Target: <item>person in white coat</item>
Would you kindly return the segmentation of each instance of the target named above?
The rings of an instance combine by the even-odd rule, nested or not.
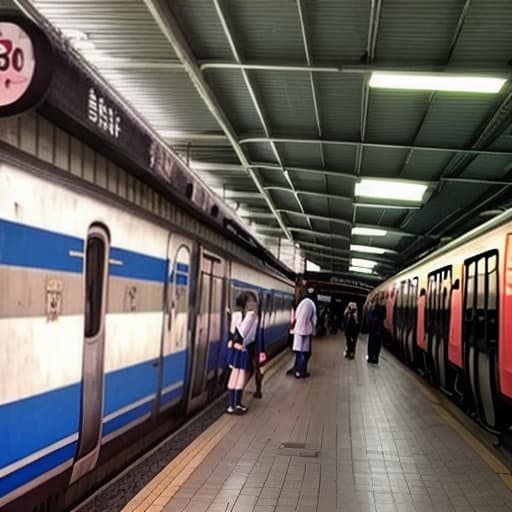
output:
[[[311,352],[312,337],[316,326],[317,318],[317,313],[315,304],[311,297],[313,290],[309,288],[307,293],[297,306],[295,313],[295,323],[293,343],[293,350],[296,354],[295,373],[295,378],[303,378],[308,377],[307,366]]]

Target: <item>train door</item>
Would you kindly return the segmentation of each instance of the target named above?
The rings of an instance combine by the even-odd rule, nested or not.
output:
[[[189,410],[195,409],[204,403],[208,397],[208,383],[215,379],[219,365],[220,347],[223,329],[225,304],[225,283],[226,261],[211,253],[202,250],[199,263],[198,284],[199,285],[197,319],[194,349],[194,359],[191,384]]]
[[[191,251],[188,240],[178,235],[171,234],[168,245],[168,272],[165,296],[164,314],[160,358],[160,371],[156,405],[155,409],[156,413],[173,405],[182,397],[186,378],[186,371],[188,363],[187,357],[190,339],[189,316],[189,299],[190,277]]]
[[[414,363],[416,333],[417,313],[418,291],[418,277],[408,280],[408,300],[406,308],[406,329],[405,336],[406,358],[409,363]]]
[[[465,261],[465,281],[463,339],[466,375],[479,418],[488,427],[495,428],[499,426],[497,414],[498,392],[497,388],[498,328],[498,251],[491,251]]]
[[[109,232],[105,226],[98,224],[92,224],[89,229],[86,240],[84,270],[84,328],[80,420],[78,446],[74,461],[70,483],[74,482],[93,469],[97,462],[101,444],[104,394],[104,359],[105,325],[109,264],[110,240]]]
[[[428,347],[429,359],[432,364],[433,370],[436,380],[444,391],[448,389],[448,340],[450,321],[450,301],[452,285],[452,268],[449,266],[429,274],[429,287],[432,286],[432,299],[429,305],[429,311],[428,316],[430,320],[428,326],[428,335],[429,343]]]

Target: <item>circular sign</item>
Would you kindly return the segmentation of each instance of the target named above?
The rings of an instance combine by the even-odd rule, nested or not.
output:
[[[50,42],[42,31],[34,24],[28,20],[20,18],[0,17],[0,116],[19,114],[37,105],[44,97],[51,79],[53,68],[53,54]]]

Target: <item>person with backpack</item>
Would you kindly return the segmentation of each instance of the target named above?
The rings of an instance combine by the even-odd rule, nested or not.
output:
[[[354,359],[359,329],[357,306],[356,302],[350,302],[344,312],[344,328],[346,339],[346,348],[343,356],[348,359]]]

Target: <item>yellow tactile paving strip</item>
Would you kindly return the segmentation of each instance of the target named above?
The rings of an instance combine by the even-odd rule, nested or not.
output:
[[[121,512],[162,512],[165,506],[194,471],[224,437],[236,424],[237,418],[233,416],[224,416],[208,428],[174,459],[152,480],[123,508]],[[263,372],[268,380],[282,365],[290,359],[288,353],[283,353],[265,366]]]
[[[493,472],[500,476],[507,487],[512,490],[512,475],[510,470],[504,463],[499,460],[497,456],[490,451],[488,447],[471,432],[444,406],[434,392],[428,388],[426,384],[418,379],[414,379],[421,393],[430,400],[434,409],[439,416],[467,442],[472,448],[483,459]],[[404,367],[400,369],[404,372]]]

